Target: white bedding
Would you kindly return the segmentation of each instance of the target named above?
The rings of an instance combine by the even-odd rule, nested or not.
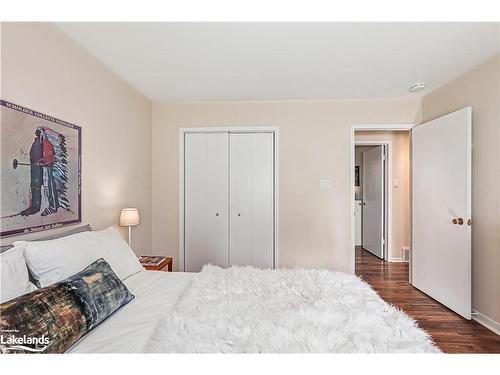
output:
[[[131,302],[122,308],[75,344],[68,352],[73,353],[144,353],[159,321],[172,311],[182,293],[192,281],[194,274],[190,273],[185,273],[154,271],[142,271],[125,279],[124,283],[135,297]]]
[[[222,352],[230,353],[259,352],[439,352],[428,335],[409,317],[401,311],[383,301],[368,285],[354,276],[342,273],[316,270],[284,269],[276,271],[234,267],[225,270],[212,266],[205,266],[201,273],[176,273],[156,271],[141,271],[123,281],[136,298],[88,334],[67,352],[74,353]]]
[[[226,269],[208,265],[194,277],[193,281],[177,303],[175,309],[162,320],[151,340],[146,352],[175,353],[288,353],[311,352],[353,353],[426,352],[440,352],[429,336],[405,313],[383,301],[370,286],[353,275],[323,270],[287,269],[265,270],[248,267],[233,267]]]

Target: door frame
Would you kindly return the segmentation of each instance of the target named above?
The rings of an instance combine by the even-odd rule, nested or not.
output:
[[[350,221],[351,225],[350,238],[350,264],[351,274],[355,274],[355,218],[354,214],[355,210],[355,178],[354,174],[355,156],[355,147],[356,143],[355,138],[355,131],[410,131],[415,124],[411,124],[355,124],[351,125],[350,134],[350,144],[351,154],[349,166],[350,170],[351,191],[350,198]],[[392,154],[389,154],[389,171],[392,178]],[[392,238],[388,233],[387,240],[388,244],[387,249],[387,253],[389,253],[389,246],[391,246]],[[390,208],[388,207],[387,211],[392,210],[392,189],[387,189],[391,191],[390,196]],[[376,143],[381,141],[371,141],[371,143]],[[410,156],[410,169],[411,167],[411,154]],[[410,223],[410,234],[411,232],[411,221]],[[393,215],[388,214],[389,218]]]
[[[184,218],[185,196],[185,175],[184,171],[185,159],[185,135],[191,133],[272,133],[274,136],[274,164],[273,169],[274,179],[274,183],[273,232],[273,269],[278,268],[279,264],[279,183],[279,127],[275,126],[263,126],[261,127],[209,127],[179,128],[179,172],[178,176],[179,186],[178,196],[179,226],[178,243],[179,267],[179,271],[185,271],[185,225]]]
[[[392,189],[389,189],[389,182],[392,181],[392,140],[383,139],[374,141],[374,140],[363,139],[361,140],[355,141],[355,146],[385,146],[384,151],[386,158],[384,161],[384,179],[383,196],[384,194],[383,213],[384,227],[383,231],[385,243],[383,249],[383,259],[386,261],[394,261],[388,257],[392,249],[392,215],[388,213],[392,212]]]

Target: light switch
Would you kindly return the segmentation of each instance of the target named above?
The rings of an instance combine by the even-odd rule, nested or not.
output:
[[[322,190],[326,190],[331,188],[331,180],[327,179],[324,179],[320,180],[320,189]]]
[[[398,179],[394,179],[393,182],[393,188],[399,188],[400,186],[399,180]]]

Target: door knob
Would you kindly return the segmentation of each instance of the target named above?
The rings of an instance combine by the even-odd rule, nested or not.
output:
[[[463,218],[456,218],[458,219],[453,219],[452,222],[454,224],[463,225],[464,223],[464,222]]]
[[[366,202],[364,201],[363,200],[362,205],[366,205]]]
[[[219,216],[219,213],[216,213],[215,216]]]
[[[458,222],[457,219],[453,218],[455,219],[452,219],[452,223],[455,224],[459,223]]]

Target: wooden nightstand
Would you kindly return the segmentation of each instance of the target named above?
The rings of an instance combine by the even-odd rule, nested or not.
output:
[[[173,259],[172,257],[156,256],[140,256],[139,259],[140,262],[146,270],[150,270],[159,271],[163,270],[164,271],[172,272]]]

